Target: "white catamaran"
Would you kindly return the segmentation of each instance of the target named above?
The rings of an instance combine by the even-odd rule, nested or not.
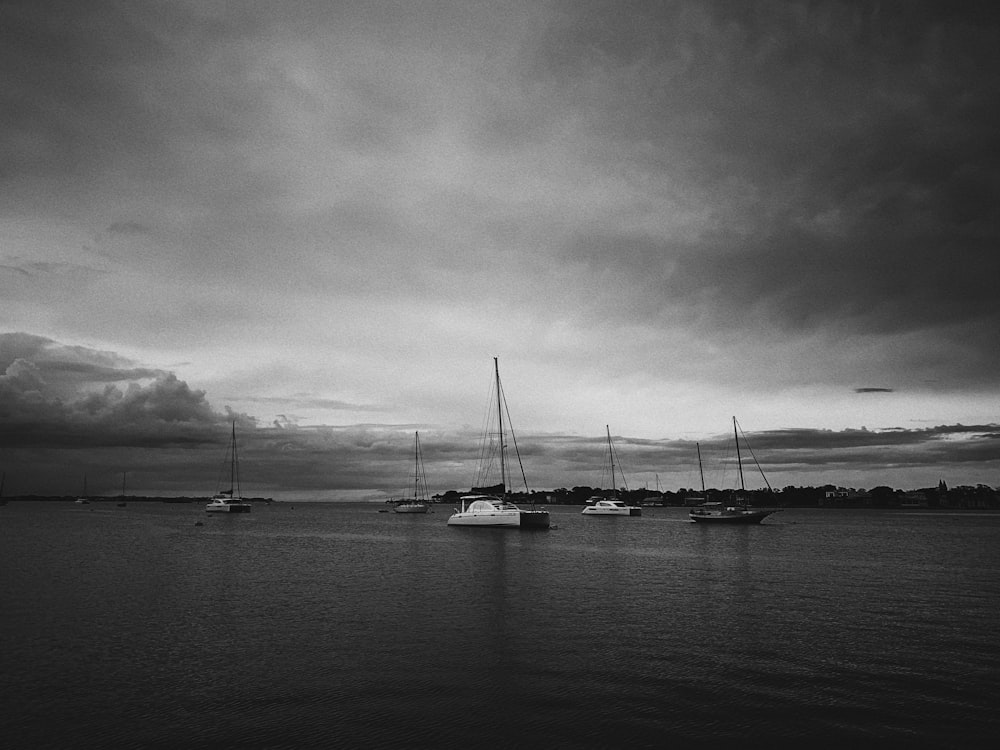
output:
[[[615,497],[607,498],[599,495],[590,498],[587,505],[582,511],[582,515],[603,516],[641,516],[642,512],[641,507],[628,505],[617,497],[618,490],[616,481],[615,466],[617,456],[611,438],[609,428],[606,424],[607,440],[607,454],[610,467],[610,477],[611,487]],[[623,486],[628,490],[623,472],[621,476]]]
[[[491,416],[487,420],[488,424],[484,435],[477,484],[486,485],[492,473],[498,469],[500,482],[485,491],[485,487],[478,494],[475,487],[472,493],[461,498],[461,508],[455,510],[446,523],[452,526],[520,528],[525,529],[548,529],[551,523],[548,510],[532,509],[522,509],[509,500],[508,483],[512,480],[507,454],[507,438],[504,425],[504,415],[507,407],[500,380],[497,358],[494,357],[496,409],[496,433],[490,431]],[[511,427],[510,437],[526,489],[527,484],[517,451],[516,439]],[[494,413],[491,407],[490,414]]]
[[[230,445],[226,455],[229,465],[229,488],[215,494],[205,508],[206,512],[213,513],[250,513],[252,508],[251,503],[243,499],[241,495],[239,480],[239,464],[234,420],[232,430]]]

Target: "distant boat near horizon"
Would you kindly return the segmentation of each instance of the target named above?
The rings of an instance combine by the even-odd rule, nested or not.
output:
[[[429,505],[427,498],[426,480],[420,447],[419,432],[415,432],[414,446],[415,460],[413,497],[396,502],[393,508],[394,512],[404,514],[427,513]]]
[[[504,425],[504,414],[508,411],[499,375],[498,360],[494,356],[495,385],[497,429],[495,442],[490,437],[488,423],[480,456],[480,478],[486,477],[491,469],[499,468],[500,484],[496,486],[499,494],[470,494],[462,497],[460,507],[448,518],[448,526],[538,529],[548,529],[551,523],[548,510],[523,510],[509,500],[508,484],[511,480],[507,454],[507,442]],[[512,427],[510,437],[526,485]]]
[[[81,495],[74,501],[77,504],[89,504],[90,502],[87,489],[87,476],[88,475],[84,474],[83,483],[83,491]]]
[[[611,439],[609,426],[606,424],[607,440],[607,454],[610,467],[610,479],[612,491],[615,497],[607,498],[600,496],[591,497],[586,507],[582,510],[581,514],[591,516],[642,516],[641,507],[629,506],[623,501],[617,498],[618,491],[615,476],[616,453]],[[623,487],[629,490],[622,474]]]
[[[229,466],[229,488],[216,493],[205,507],[205,511],[209,513],[251,513],[252,505],[241,496],[239,480],[239,464],[234,420],[232,424],[232,429],[230,445],[227,451],[227,458]]]
[[[706,524],[727,524],[731,525],[746,524],[759,524],[765,518],[774,513],[779,512],[780,508],[750,508],[745,487],[737,423],[734,415],[733,423],[740,483],[740,491],[736,493],[735,502],[729,506],[719,502],[707,502],[692,509],[689,514],[689,518],[694,522]],[[754,461],[769,490],[773,492],[768,481],[755,457]],[[699,451],[699,469],[700,467],[700,449]]]

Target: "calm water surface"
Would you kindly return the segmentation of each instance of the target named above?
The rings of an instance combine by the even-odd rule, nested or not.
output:
[[[641,518],[583,518],[577,508],[551,507],[555,527],[546,533],[446,527],[450,507],[425,516],[376,512],[379,506],[290,503],[256,506],[250,516],[208,517],[200,504],[12,503],[0,508],[0,694],[0,735],[9,747],[654,747],[811,741],[868,746],[992,747],[1000,732],[1000,514],[788,510],[752,528],[707,527],[690,523],[682,509],[647,509]]]

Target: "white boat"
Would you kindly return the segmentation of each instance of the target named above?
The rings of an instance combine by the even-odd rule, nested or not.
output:
[[[395,503],[393,509],[395,513],[427,513],[429,505],[427,500],[426,481],[420,448],[419,432],[415,432],[415,455],[414,488],[413,498],[399,501]]]
[[[476,494],[461,497],[461,509],[456,511],[448,520],[448,525],[459,526],[493,527],[535,529],[548,529],[550,525],[549,511],[539,510],[523,510],[514,503],[497,496]]]
[[[753,508],[749,506],[744,479],[736,418],[733,416],[733,422],[740,482],[740,492],[735,494],[734,502],[727,504],[715,501],[705,503],[692,509],[689,513],[690,520],[704,524],[725,524],[729,525],[750,524],[758,524],[765,518],[774,513],[779,512],[779,508]],[[769,492],[773,492],[762,469],[757,465]],[[699,450],[699,467],[700,465],[700,448]],[[704,491],[704,480],[702,480]]]
[[[206,512],[213,513],[250,513],[252,508],[251,503],[242,498],[239,485],[239,465],[234,421],[232,427],[232,432],[230,444],[226,457],[229,465],[229,488],[216,493],[205,507]]]
[[[581,515],[602,516],[642,516],[641,507],[628,505],[621,500],[599,496],[590,497],[587,505],[582,511]],[[608,463],[610,467],[610,480],[613,493],[617,493],[617,487],[615,469],[616,453],[610,435],[609,426],[606,425],[607,439],[607,449]],[[628,489],[622,474],[622,482],[626,490]]]
[[[480,461],[476,484],[481,487],[487,486],[499,475],[499,484],[492,485],[490,493],[477,493],[473,487],[473,493],[462,497],[460,509],[456,509],[447,522],[449,526],[514,528],[529,529],[548,529],[550,525],[549,511],[541,509],[522,509],[512,502],[507,491],[511,478],[507,454],[508,438],[504,425],[504,414],[509,413],[500,381],[497,358],[494,359],[496,410],[490,409],[480,455]],[[514,434],[511,428],[509,438],[517,457],[526,492],[527,485]]]
[[[641,516],[641,507],[629,506],[624,502],[620,500],[596,497],[591,499],[592,504],[588,504],[582,511],[582,515],[607,516]]]
[[[87,478],[85,473],[83,481],[83,491],[82,495],[77,498],[74,502],[77,504],[89,504],[90,502],[87,489]]]

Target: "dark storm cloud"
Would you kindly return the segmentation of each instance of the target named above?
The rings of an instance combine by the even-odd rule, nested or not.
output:
[[[17,333],[0,335],[0,414],[0,440],[4,445],[22,448],[30,446],[149,446],[214,440],[215,427],[224,419],[210,408],[203,391],[195,391],[171,373],[140,367],[112,353],[97,351],[79,346],[65,346],[44,337]],[[124,388],[112,383],[128,383]]]
[[[18,360],[24,360],[38,367],[47,385],[52,386],[65,380],[72,382],[73,388],[84,382],[113,382],[154,378],[167,374],[160,370],[138,367],[128,360],[114,353],[98,351],[87,347],[66,345],[41,336],[24,333],[1,333],[0,338],[0,368],[5,370]]]
[[[627,229],[617,235],[582,227],[566,254],[623,274],[620,285],[633,291],[633,303],[606,314],[656,316],[658,306],[679,305],[704,327],[736,326],[750,332],[769,325],[794,336],[827,329],[876,335],[927,334],[921,348],[957,334],[966,352],[967,379],[988,380],[1000,366],[994,335],[1000,323],[1000,300],[993,280],[1000,277],[1000,147],[1000,14],[983,3],[948,7],[932,3],[865,4],[825,3],[630,3],[628,14],[602,3],[583,5],[564,26],[554,28],[534,74],[554,76],[567,92],[591,91],[605,81],[631,80],[631,88],[601,97],[571,99],[594,131],[621,144],[615,153],[625,174],[639,165],[659,173],[662,185],[683,184],[684,191],[663,189],[663,214],[703,207],[711,215],[694,236],[666,238]]]

